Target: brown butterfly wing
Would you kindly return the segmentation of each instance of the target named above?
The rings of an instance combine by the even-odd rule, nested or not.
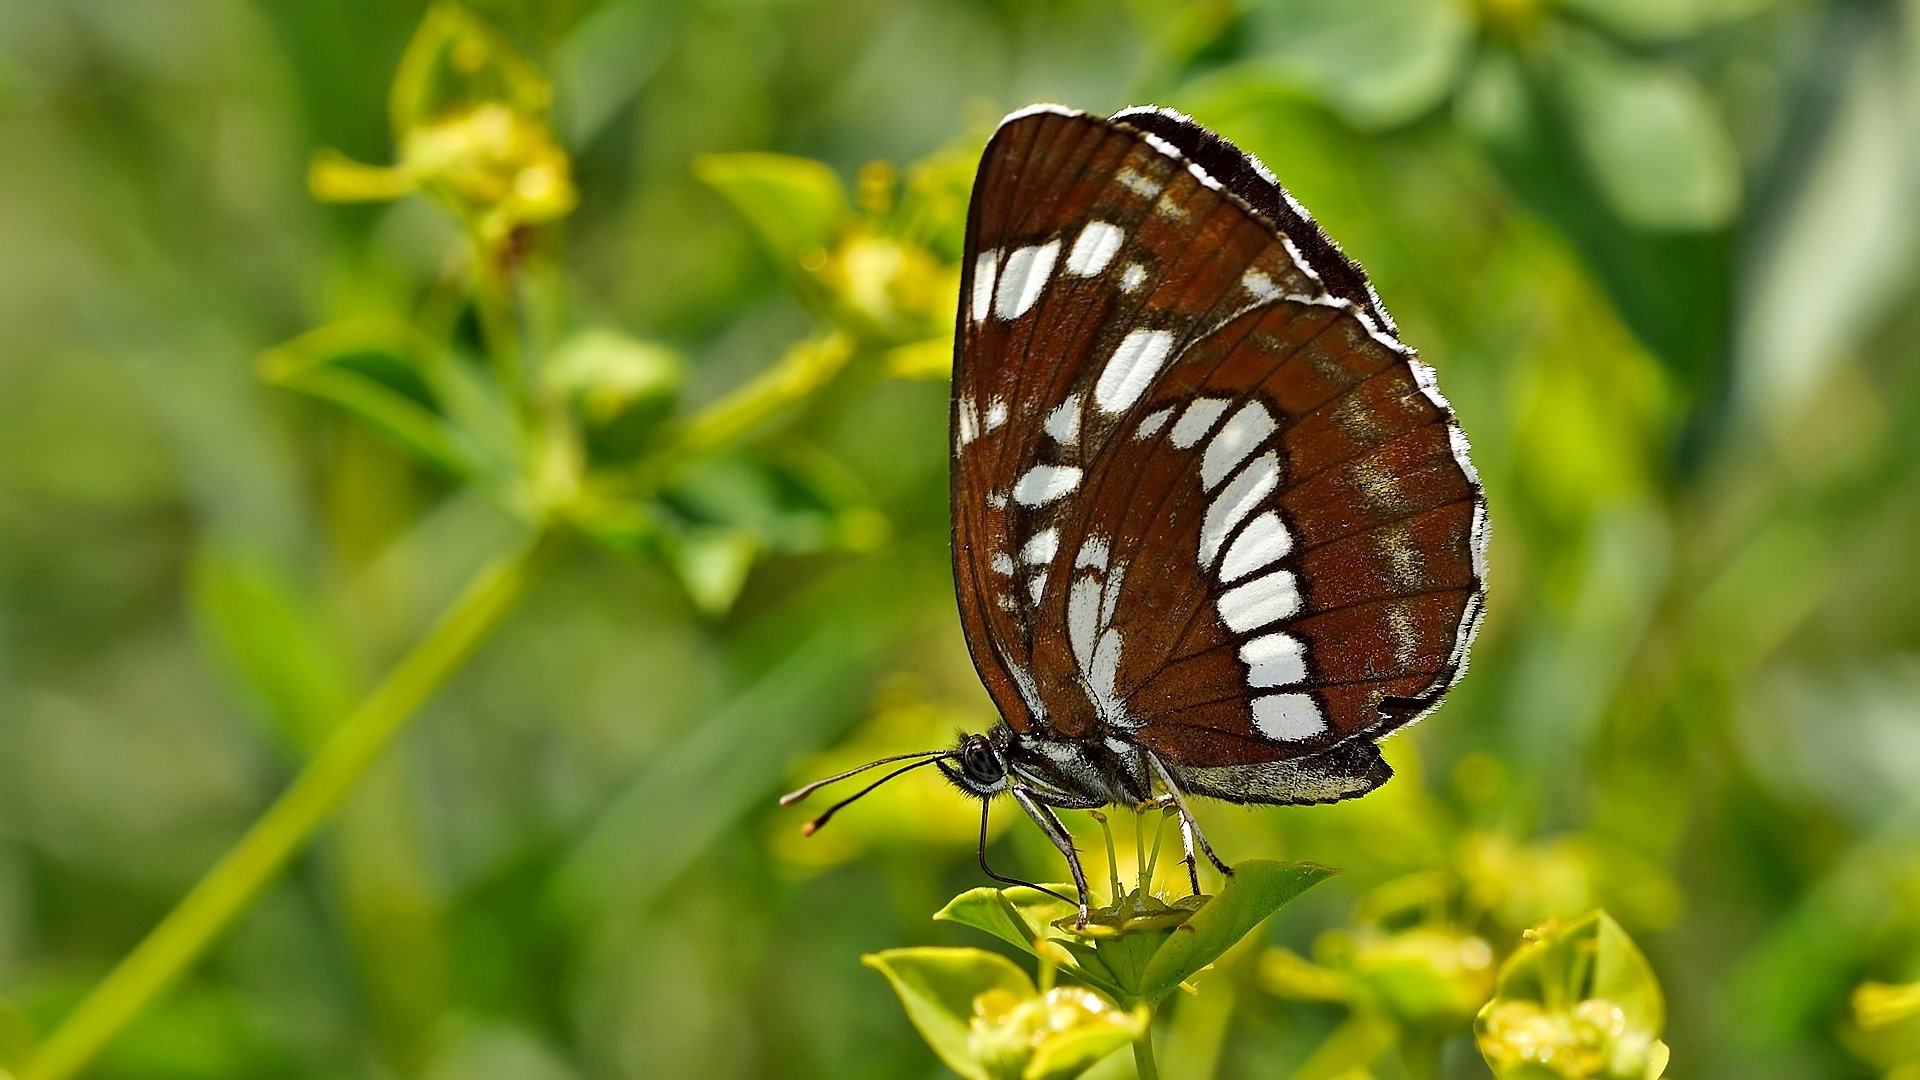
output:
[[[1289,236],[1165,141],[1124,123],[1040,110],[1008,120],[987,149],[970,219],[954,396],[954,558],[965,631],[978,668],[1010,726],[1066,739],[1121,734],[1181,766],[1208,768],[1305,759],[1358,736],[1379,736],[1427,709],[1461,671],[1483,591],[1484,504],[1457,425],[1426,370],[1389,333],[1356,265],[1335,295]]]

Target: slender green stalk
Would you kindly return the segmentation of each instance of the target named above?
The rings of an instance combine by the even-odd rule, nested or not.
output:
[[[691,454],[707,452],[735,441],[776,412],[808,396],[835,376],[855,354],[854,338],[842,331],[836,331],[795,344],[775,365],[690,419],[682,435],[682,449]]]
[[[1148,1023],[1142,1030],[1141,1034],[1132,1044],[1133,1053],[1138,1080],[1159,1080],[1152,1043],[1151,1018]]]
[[[1103,833],[1109,862],[1110,878],[1110,903],[1118,906],[1125,892],[1119,875],[1116,847],[1108,817],[1098,810],[1088,810],[1088,815],[1098,822]]]
[[[442,618],[371,694],[333,732],[282,795],[152,931],[49,1036],[21,1074],[21,1080],[65,1080],[83,1070],[109,1041],[184,973],[237,916],[246,910],[329,818],[406,723],[494,631],[524,593],[553,541],[550,533],[484,568]]]

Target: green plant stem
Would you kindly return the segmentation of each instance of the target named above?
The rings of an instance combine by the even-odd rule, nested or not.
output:
[[[100,1050],[185,972],[238,915],[247,909],[329,818],[406,723],[494,631],[524,593],[555,541],[549,531],[523,549],[485,566],[448,611],[359,706],[340,723],[283,793],[158,925],[146,936],[48,1037],[20,1075],[23,1080],[65,1080],[84,1070]]]
[[[1138,1080],[1159,1080],[1152,1043],[1152,1023],[1150,1018],[1139,1036],[1133,1041],[1132,1046]]]
[[[682,451],[696,455],[730,444],[781,409],[805,398],[834,377],[852,359],[856,347],[854,339],[845,332],[835,331],[793,345],[778,363],[690,419],[680,441]]]

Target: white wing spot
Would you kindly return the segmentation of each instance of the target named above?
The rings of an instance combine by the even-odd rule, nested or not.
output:
[[[1103,221],[1094,221],[1085,225],[1069,255],[1066,267],[1067,273],[1084,277],[1098,275],[1109,263],[1125,241],[1125,232],[1117,226]]]
[[[1270,302],[1278,299],[1283,295],[1282,291],[1270,276],[1256,268],[1250,268],[1242,275],[1242,284],[1257,302]]]
[[[1327,731],[1327,724],[1312,696],[1304,693],[1282,693],[1264,696],[1255,700],[1252,707],[1255,724],[1262,734],[1275,741],[1292,742],[1304,741]]]
[[[1221,564],[1220,579],[1223,583],[1230,582],[1285,557],[1291,550],[1294,538],[1275,512],[1267,511],[1254,518],[1229,546]]]
[[[1003,667],[1014,681],[1024,703],[1035,718],[1043,720],[1048,716],[1044,703],[1039,694],[1036,683],[1031,672],[1017,663],[1010,661],[1002,650],[996,647],[995,651],[1002,663]],[[1012,602],[1003,596],[1002,600],[1011,611]]]
[[[1090,567],[1104,571],[1108,567],[1109,557],[1109,546],[1106,539],[1099,537],[1091,537],[1085,541],[1076,557],[1075,569]]]
[[[1120,184],[1141,197],[1150,199],[1156,197],[1165,187],[1164,181],[1141,173],[1131,168],[1126,168],[1116,172],[1116,179]]]
[[[1043,570],[1034,576],[1029,582],[1028,588],[1033,606],[1038,607],[1042,601],[1048,577],[1047,571]]]
[[[979,436],[979,423],[976,405],[970,396],[962,396],[957,413],[957,436],[959,445],[964,447]]]
[[[1028,540],[1021,550],[1021,560],[1030,565],[1036,565],[1050,563],[1056,554],[1058,546],[1058,535],[1056,530],[1050,528],[1036,534]]]
[[[1078,665],[1083,672],[1091,669],[1096,640],[1100,628],[1098,621],[1102,583],[1096,574],[1084,574],[1077,577],[1070,587],[1068,599],[1068,621],[1069,643]]]
[[[1249,666],[1248,686],[1257,688],[1295,685],[1304,682],[1307,676],[1303,642],[1285,632],[1275,632],[1248,640],[1239,650],[1240,659]]]
[[[1119,414],[1132,406],[1153,382],[1170,353],[1174,337],[1169,331],[1134,329],[1124,337],[1103,369],[1095,387],[1095,402],[1101,410],[1109,414]]]
[[[1076,488],[1082,479],[1082,470],[1076,467],[1041,464],[1031,468],[1018,479],[1013,490],[1013,499],[1024,506],[1035,507],[1048,504],[1064,496]]]
[[[1101,622],[1103,626],[1110,625],[1113,621],[1125,575],[1127,564],[1123,562],[1114,566],[1105,586],[1101,609]]]
[[[1123,292],[1130,294],[1138,290],[1145,281],[1147,276],[1145,268],[1138,263],[1129,263],[1122,273],[1120,287]]]
[[[1109,722],[1125,722],[1125,713],[1117,694],[1117,678],[1122,639],[1118,629],[1108,628],[1102,634],[1095,650],[1091,667],[1085,670],[1089,688],[1098,713]]]
[[[1099,573],[1081,574],[1071,585],[1068,598],[1068,625],[1069,645],[1081,674],[1081,681],[1098,715],[1107,723],[1128,724],[1125,710],[1116,692],[1118,669],[1122,640],[1119,631],[1111,627],[1112,606],[1102,600],[1103,584]],[[1109,594],[1118,584],[1117,578],[1104,584]]]
[[[1210,567],[1227,536],[1258,503],[1278,487],[1279,465],[1276,455],[1269,452],[1249,464],[1214,498],[1203,521],[1199,545],[1199,562],[1204,567]]]
[[[1045,422],[1044,429],[1048,435],[1063,445],[1070,444],[1076,440],[1079,435],[1081,396],[1078,392],[1069,397],[1051,412]]]
[[[1175,448],[1184,450],[1192,448],[1210,431],[1229,406],[1229,402],[1222,399],[1196,399],[1187,406],[1169,437]]]
[[[1145,440],[1157,433],[1166,423],[1174,411],[1172,407],[1168,407],[1157,410],[1143,418],[1135,433],[1136,440]]]
[[[1210,491],[1219,485],[1253,450],[1278,428],[1268,408],[1256,401],[1247,403],[1230,418],[1211,439],[1204,453],[1201,469],[1203,488]]]
[[[988,432],[995,430],[1004,424],[1008,417],[1008,406],[1003,398],[996,397],[990,402],[985,419],[984,430]]]
[[[1018,248],[1008,255],[995,295],[994,313],[1001,319],[1010,320],[1024,315],[1037,301],[1059,255],[1060,241],[1054,240],[1042,246]]]
[[[1004,511],[1008,505],[1008,496],[1003,492],[990,492],[986,498],[987,505],[992,509]]]
[[[1243,634],[1297,614],[1303,603],[1294,573],[1287,570],[1277,570],[1228,590],[1218,598],[1217,607],[1223,621],[1234,633]]]
[[[972,295],[972,320],[977,323],[984,321],[990,310],[994,294],[999,252],[992,250],[982,252],[977,256],[974,272]]]
[[[1010,556],[1003,552],[998,552],[991,557],[990,566],[993,571],[1004,576],[1012,576],[1015,572],[1015,566]]]

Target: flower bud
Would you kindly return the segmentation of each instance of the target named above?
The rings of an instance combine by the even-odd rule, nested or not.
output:
[[[1475,1024],[1476,1041],[1487,1063],[1501,1080],[1540,1080],[1556,1076],[1572,1080],[1657,1080],[1664,1070],[1669,1050],[1658,1038],[1664,1019],[1664,1003],[1650,966],[1625,932],[1606,913],[1597,911],[1566,923],[1554,922],[1527,933],[1528,940],[1501,968],[1496,995],[1480,1012]]]

